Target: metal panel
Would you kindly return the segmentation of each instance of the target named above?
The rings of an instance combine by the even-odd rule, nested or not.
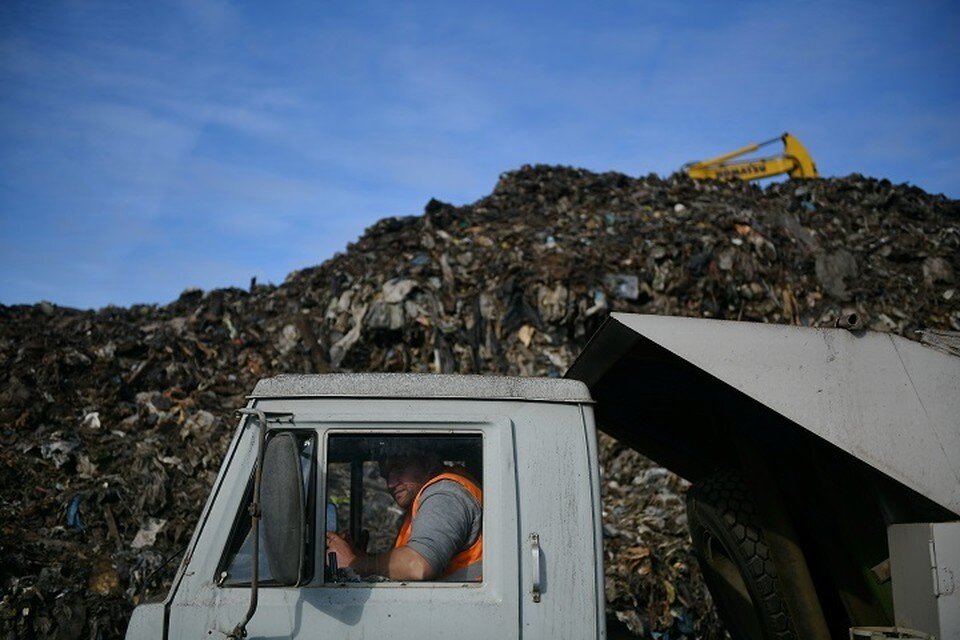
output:
[[[598,519],[599,483],[596,458],[587,455],[592,424],[585,424],[579,407],[554,405],[549,406],[525,404],[512,416],[515,426],[521,551],[520,560],[522,638],[528,639],[570,639],[595,638],[603,632],[602,577],[597,571],[601,525]],[[540,589],[534,590],[535,579]]]
[[[308,400],[278,400],[259,401],[257,406],[267,411],[291,411],[295,421],[282,427],[323,431],[331,429],[450,433],[459,430],[482,433],[484,441],[484,582],[480,584],[433,583],[321,584],[322,570],[315,570],[313,583],[299,588],[261,588],[259,606],[248,627],[250,637],[410,638],[420,640],[457,638],[514,637],[520,632],[519,578],[516,553],[518,534],[512,424],[509,417],[526,404],[455,401],[378,400],[361,403],[348,399]],[[222,494],[211,510],[208,524],[200,534],[194,555],[172,604],[170,618],[172,634],[178,637],[207,637],[209,632],[230,630],[243,615],[249,599],[249,588],[220,588],[212,584],[217,562],[227,541],[231,522],[240,505],[255,453],[252,428],[240,440],[234,463],[225,472]],[[317,514],[324,513],[322,492],[317,491]],[[316,544],[322,540],[325,527],[318,523]]]
[[[896,621],[898,626],[915,629],[929,633],[941,640],[960,640],[960,522],[899,524],[888,527],[888,537],[891,555],[891,573]]]
[[[615,313],[595,336],[566,376],[587,382],[604,413],[643,413],[635,397],[604,398],[602,386],[617,382],[609,377],[614,370],[621,377],[645,357],[661,358],[651,369],[665,371],[680,363],[697,369],[850,454],[956,514],[960,514],[960,359],[889,334],[724,321]],[[664,448],[666,456],[682,451],[685,433],[679,430]],[[682,467],[682,455],[675,461]]]
[[[453,398],[495,400],[525,400],[555,402],[591,402],[586,386],[575,380],[468,375],[400,374],[363,373],[359,374],[297,375],[282,375],[258,381],[251,397],[259,398],[278,397],[358,397],[383,398]]]
[[[599,614],[596,622],[597,626],[598,638],[602,639],[606,637],[604,557],[602,526],[602,501],[600,481],[599,447],[592,407],[581,405],[581,412],[584,436],[587,447],[587,458],[590,463],[590,475],[591,501],[593,505],[594,547],[594,579],[596,587],[596,610]]]

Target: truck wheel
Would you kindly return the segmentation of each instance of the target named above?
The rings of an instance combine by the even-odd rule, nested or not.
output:
[[[738,640],[796,640],[798,636],[781,592],[779,579],[760,525],[758,512],[740,474],[726,471],[713,475],[691,487],[687,495],[687,514],[694,552],[699,562],[706,583],[715,601],[718,612],[731,635]]]

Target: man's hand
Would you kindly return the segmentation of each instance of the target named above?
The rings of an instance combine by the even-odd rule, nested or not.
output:
[[[326,532],[326,540],[327,552],[333,552],[337,554],[337,562],[340,567],[347,567],[356,568],[355,566],[362,557],[366,555],[361,553],[355,549],[350,541],[334,532]]]
[[[350,540],[332,532],[326,532],[327,552],[336,552],[338,565],[342,567],[349,567],[361,575],[380,575],[393,580],[408,580],[419,581],[433,579],[438,574],[419,553],[406,546],[377,555],[369,555],[356,549]]]

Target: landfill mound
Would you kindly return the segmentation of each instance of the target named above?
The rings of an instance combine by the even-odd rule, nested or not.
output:
[[[0,417],[2,421],[0,543],[0,626],[4,637],[120,638],[135,602],[166,590],[215,477],[245,395],[259,378],[283,372],[394,371],[560,376],[611,310],[807,325],[829,325],[844,311],[857,311],[870,328],[916,338],[916,330],[960,331],[960,295],[955,278],[960,266],[960,203],[913,187],[857,176],[759,186],[691,181],[682,175],[663,179],[537,165],[502,175],[492,194],[466,207],[430,200],[422,215],[381,220],[345,251],[319,266],[293,273],[281,285],[185,292],[172,304],[78,311],[47,304],[0,307]],[[689,547],[684,511],[684,481],[609,438],[602,439],[607,604],[610,614],[643,638],[724,637]]]

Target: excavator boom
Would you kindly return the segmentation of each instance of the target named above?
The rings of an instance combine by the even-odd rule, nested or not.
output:
[[[764,142],[752,144],[710,159],[686,164],[682,169],[692,178],[726,180],[732,179],[751,180],[786,174],[793,178],[814,178],[819,177],[816,167],[809,153],[797,138],[785,132],[782,136]],[[737,160],[735,159],[781,140],[784,147],[783,153],[777,156]]]

